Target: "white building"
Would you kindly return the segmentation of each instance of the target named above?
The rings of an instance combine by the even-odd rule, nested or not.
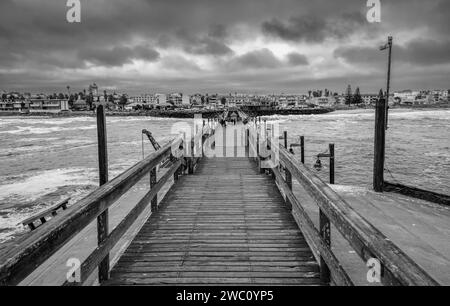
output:
[[[29,107],[30,112],[33,113],[46,112],[57,113],[63,111],[68,111],[69,107],[68,100],[50,99],[46,99],[48,100],[30,100]]]
[[[157,94],[156,93],[155,98],[154,104],[164,106],[167,104],[167,98],[166,94]]]
[[[185,94],[183,94],[182,97],[182,105],[190,105],[190,96]]]
[[[404,90],[405,91],[395,92],[394,95],[394,99],[396,102],[403,103],[414,103],[415,100],[416,102],[417,97],[421,95],[420,91]]]
[[[368,105],[372,104],[376,104],[377,100],[378,102],[379,95],[377,94],[361,94],[361,97],[364,102],[364,104]]]
[[[332,97],[313,97],[309,99],[309,103],[317,106],[321,106],[326,107],[331,106],[335,104],[335,99]]]

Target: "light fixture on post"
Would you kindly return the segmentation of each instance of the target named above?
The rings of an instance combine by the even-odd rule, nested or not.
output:
[[[321,158],[329,158],[330,179],[330,184],[334,184],[335,178],[334,180],[335,166],[335,155],[334,144],[330,143],[328,152],[321,153],[317,155],[317,159],[314,165],[314,168],[319,172],[322,168],[322,163],[320,159]]]
[[[391,66],[392,48],[393,42],[393,38],[394,37],[390,36],[388,38],[388,42],[384,45],[380,47],[381,52],[382,51],[388,49],[388,62],[387,81],[386,94],[385,113],[385,128],[387,131],[388,127],[388,109],[390,89]]]

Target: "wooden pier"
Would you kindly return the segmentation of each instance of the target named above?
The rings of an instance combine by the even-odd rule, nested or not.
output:
[[[367,267],[361,272],[364,276],[378,264],[379,282],[385,285],[439,285],[435,279],[326,183],[300,162],[292,152],[286,140],[282,146],[277,135],[274,139],[273,128],[268,134],[266,125],[253,119],[249,123],[222,129],[215,120],[210,120],[190,138],[181,135],[112,180],[105,183],[83,199],[2,251],[0,258],[0,285],[16,285],[20,283],[91,224],[97,222],[98,236],[97,247],[80,260],[80,266],[64,281],[64,285],[83,285],[97,272],[100,285],[355,285],[350,272],[341,260],[336,248],[341,242],[333,239],[338,234]],[[108,228],[108,209],[144,178],[148,181],[148,189],[142,197],[114,228]],[[110,262],[110,253],[148,206],[152,212],[135,237],[125,244],[117,262]],[[226,135],[227,129],[232,129],[234,146],[230,156],[226,142],[220,143],[217,136]],[[170,182],[174,182],[163,199],[158,201],[158,193]],[[158,174],[159,164],[169,158],[171,163]],[[69,269],[64,263],[59,269],[65,273]],[[310,213],[312,206],[319,212],[316,216]],[[301,193],[292,189],[296,184],[300,187]],[[210,156],[209,148],[218,154]]]
[[[283,284],[315,285],[320,284],[319,267],[309,247],[286,206],[273,180],[268,176],[260,174],[256,164],[245,158],[208,158],[201,161],[195,174],[182,177],[161,204],[161,209],[149,218],[111,272],[111,278],[106,284],[116,285],[153,284],[224,284],[243,285],[260,284],[264,285]]]

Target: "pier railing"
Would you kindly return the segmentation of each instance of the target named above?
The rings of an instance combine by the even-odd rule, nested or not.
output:
[[[82,263],[80,269],[80,281],[75,283],[66,282],[65,285],[82,285],[101,263],[109,257],[109,253],[112,249],[150,203],[153,211],[158,209],[156,197],[161,188],[173,177],[176,182],[180,174],[189,166],[189,172],[193,171],[199,158],[192,155],[185,156],[183,148],[186,144],[199,147],[205,139],[204,135],[210,135],[214,133],[214,128],[204,127],[191,140],[185,141],[183,137],[179,137],[164,146],[159,150],[151,154],[112,180],[104,184],[87,196],[67,209],[65,213],[38,228],[17,243],[2,252],[0,259],[0,285],[17,285],[85,228],[108,210],[108,208],[145,176],[150,174],[150,189],[135,206],[110,233],[106,233],[106,235],[91,254]],[[173,162],[163,175],[156,182],[156,169],[159,164],[170,156]],[[199,144],[193,139],[202,139]]]
[[[252,147],[258,154],[258,165],[262,165],[259,155],[261,147],[267,145],[267,149],[279,157],[279,166],[269,169],[276,180],[280,189],[285,196],[288,207],[292,207],[292,213],[299,227],[320,263],[321,280],[324,284],[331,283],[339,285],[352,285],[353,283],[348,274],[333,252],[331,246],[331,224],[337,229],[363,261],[367,263],[369,259],[377,259],[380,265],[380,282],[385,285],[438,285],[438,283],[392,242],[363,217],[359,214],[326,183],[314,173],[297,160],[288,150],[287,141],[285,141],[286,147],[275,145],[275,140],[260,129],[266,126],[262,125],[253,130],[257,133],[251,133],[249,144],[255,143],[257,148]],[[302,204],[292,190],[292,179],[297,180],[303,187],[319,208],[319,228],[317,228]]]

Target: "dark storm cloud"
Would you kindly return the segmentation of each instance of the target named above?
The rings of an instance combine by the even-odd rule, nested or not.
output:
[[[240,82],[240,87],[251,86],[263,87],[291,85],[289,79],[279,78],[279,85],[272,81],[278,75],[285,75],[287,68],[305,69],[314,68],[313,56],[299,44],[317,43],[316,48],[324,41],[332,40],[336,49],[335,56],[355,64],[374,63],[384,63],[385,58],[381,52],[360,47],[348,48],[344,44],[355,46],[360,42],[354,41],[353,34],[376,39],[401,31],[425,33],[429,42],[420,41],[417,36],[410,39],[415,42],[394,48],[394,59],[420,67],[448,63],[448,37],[450,0],[382,0],[382,23],[370,25],[365,20],[366,0],[331,1],[327,0],[188,0],[82,0],[82,23],[70,24],[65,21],[67,9],[65,0],[0,0],[0,66],[2,75],[1,84],[30,87],[58,84],[74,77],[73,68],[77,69],[77,79],[74,84],[84,83],[82,79],[91,77],[103,82],[104,86],[139,84],[137,79],[123,80],[123,75],[95,76],[84,74],[91,66],[120,67],[135,60],[155,62],[160,71],[168,69],[172,72],[177,69],[205,73],[208,67],[202,70],[197,65],[205,60],[216,63],[204,78],[164,78],[158,75],[161,80],[158,84],[207,88],[209,84],[233,84],[230,74]],[[284,58],[277,57],[269,49],[271,43],[280,41],[292,47],[288,50],[300,50],[312,58],[305,58],[301,55],[288,55]],[[241,56],[238,46],[256,41],[263,42],[251,47],[256,49]],[[417,74],[415,85],[425,78]],[[242,69],[249,71],[244,77],[239,78]],[[344,74],[339,80],[347,82]],[[178,55],[167,54],[173,51]]]
[[[347,37],[367,24],[365,17],[360,12],[356,12],[352,13],[346,13],[338,18],[316,15],[315,16],[307,15],[296,17],[291,17],[287,22],[281,21],[275,18],[269,21],[263,22],[262,27],[263,32],[268,35],[274,37],[279,38],[283,40],[299,42],[299,41],[312,42],[321,42],[328,38],[336,38],[341,39]]]
[[[276,57],[270,49],[263,48],[263,49],[251,51],[242,55],[238,56],[232,60],[230,64],[232,68],[239,69],[247,69],[245,68],[253,69],[276,68],[282,67],[283,63],[279,60]]]
[[[394,44],[393,51],[393,57],[395,61],[400,62],[423,66],[445,64],[450,64],[450,41],[445,41],[423,40],[421,39],[410,42],[403,46]],[[353,46],[341,47],[334,51],[334,56],[337,58],[341,58],[350,63],[371,65],[376,67],[376,66],[385,62],[385,55],[377,48],[373,48]]]
[[[151,62],[158,60],[159,56],[160,56],[158,52],[148,47],[144,46],[138,46],[133,48],[127,47],[115,47],[111,49],[93,48],[85,49],[79,52],[79,58],[99,66],[107,66],[111,67],[118,66],[122,66],[125,64],[130,63],[134,60],[143,60]]]
[[[185,30],[181,30],[177,31],[175,37],[165,42],[165,45],[170,46],[171,43],[176,46],[177,45],[181,46],[187,53],[202,55],[214,55],[219,56],[223,55],[232,54],[233,52],[222,40],[226,35],[223,28],[221,31],[214,27],[211,28],[212,32],[209,36],[203,36],[199,37]]]
[[[288,63],[294,66],[307,65],[309,64],[307,57],[304,55],[296,52],[292,52],[287,55],[287,57]]]

